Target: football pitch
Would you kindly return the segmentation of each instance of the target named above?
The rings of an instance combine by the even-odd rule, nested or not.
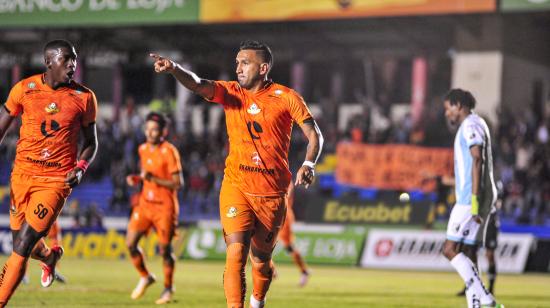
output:
[[[428,272],[369,270],[350,267],[322,266],[313,266],[309,284],[303,288],[297,287],[299,276],[298,270],[290,264],[277,264],[278,278],[272,283],[268,298],[267,307],[466,307],[465,299],[453,295],[462,287],[458,274],[446,272]],[[161,259],[148,260],[148,267],[157,275],[157,283],[151,286],[142,299],[130,300],[130,294],[139,277],[128,260],[83,259],[67,258],[62,261],[60,271],[69,279],[67,284],[55,283],[49,288],[45,289],[40,286],[39,279],[40,270],[37,262],[33,261],[29,267],[30,284],[21,284],[10,303],[9,307],[153,307],[162,289],[162,276]],[[176,291],[172,307],[226,307],[222,286],[223,262],[203,262],[183,260],[178,262],[175,277]],[[496,290],[499,300],[509,307],[550,307],[550,275],[544,274],[506,275],[498,275]],[[251,290],[250,273],[249,273],[247,300]],[[7,258],[1,257],[0,262],[4,263]]]

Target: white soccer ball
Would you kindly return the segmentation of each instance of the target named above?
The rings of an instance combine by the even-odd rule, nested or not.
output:
[[[399,195],[399,201],[405,203],[405,202],[409,202],[410,201],[410,197],[408,193],[404,192]]]

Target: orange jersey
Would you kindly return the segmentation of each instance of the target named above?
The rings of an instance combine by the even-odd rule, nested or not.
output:
[[[164,179],[171,180],[174,173],[180,173],[182,168],[178,151],[171,143],[164,141],[155,146],[145,143],[140,145],[138,150],[141,163],[141,171],[150,172],[153,176]],[[176,190],[170,189],[150,181],[144,180],[142,192],[140,196],[140,205],[150,205],[159,206],[157,210],[169,212],[178,212],[179,208]]]
[[[288,155],[293,121],[301,124],[312,116],[302,97],[293,90],[276,83],[269,84],[260,91],[253,93],[243,88],[236,82],[215,81],[215,93],[211,101],[222,104],[225,110],[227,131],[229,139],[230,149],[226,162],[224,178],[247,194],[262,196],[279,195],[285,193],[291,180],[291,174],[289,170]]]
[[[12,88],[5,106],[11,116],[21,115],[22,121],[19,140],[17,144],[15,161],[13,170],[13,174],[23,174],[46,177],[63,177],[75,167],[76,163],[80,128],[94,123],[96,119],[97,101],[92,91],[73,81],[68,85],[54,90],[44,83],[42,75],[38,74],[25,79],[19,82]]]

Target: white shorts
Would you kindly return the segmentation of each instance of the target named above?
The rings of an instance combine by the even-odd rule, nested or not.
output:
[[[463,243],[470,245],[473,245],[477,243],[476,238],[480,225],[473,220],[473,216],[471,214],[471,206],[467,205],[461,205],[455,204],[451,212],[447,228],[446,238],[451,241]]]

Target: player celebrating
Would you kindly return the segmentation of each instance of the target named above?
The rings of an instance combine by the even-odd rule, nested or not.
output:
[[[476,101],[470,92],[459,89],[453,89],[446,95],[444,103],[445,109],[445,115],[451,125],[459,125],[454,142],[454,166],[456,203],[452,210],[447,229],[447,239],[444,245],[443,252],[464,281],[467,289],[466,294],[469,307],[503,307],[497,304],[492,294],[486,290],[472,261],[463,252],[457,252],[458,245],[462,243],[469,246],[471,250],[475,252],[476,237],[483,217],[487,216],[494,206],[496,198],[496,188],[493,178],[491,145],[488,127],[484,120],[472,111],[475,107]]]
[[[308,187],[314,179],[314,167],[322,149],[322,137],[320,131],[302,97],[293,90],[271,81],[268,76],[274,62],[270,48],[265,44],[255,41],[244,41],[240,46],[236,59],[237,82],[215,81],[202,79],[169,59],[153,54],[155,72],[169,72],[185,87],[208,100],[222,105],[225,112],[230,151],[226,160],[226,166],[220,194],[220,214],[227,247],[224,277],[224,288],[228,307],[243,307],[246,293],[245,268],[249,251],[252,264],[253,290],[250,300],[250,307],[264,307],[265,297],[271,283],[273,271],[271,257],[278,233],[284,221],[286,208],[285,197],[292,176],[288,166],[288,153],[293,122],[297,122],[309,141],[308,148],[303,166],[297,171],[296,184]]]
[[[292,229],[295,219],[293,208],[295,188],[292,181],[288,189],[287,200],[287,208],[286,217],[278,238],[282,243],[287,251],[292,257],[293,261],[300,270],[301,274],[299,285],[300,287],[304,287],[307,283],[310,275],[306,264],[304,260],[299,252],[294,246],[294,235]]]
[[[95,156],[98,142],[95,124],[97,103],[94,93],[90,90],[72,80],[76,67],[76,52],[72,43],[65,40],[54,40],[46,44],[43,51],[45,63],[47,68],[45,73],[32,76],[17,83],[12,89],[4,106],[0,111],[0,140],[4,137],[6,130],[17,116],[21,115],[22,122],[11,179],[10,227],[13,235],[13,251],[6,263],[0,276],[0,307],[6,305],[22,279],[29,256],[42,261],[41,285],[45,287],[50,286],[55,276],[55,265],[64,252],[61,246],[47,247],[43,239],[60,212],[73,187],[79,184],[89,164]],[[80,131],[85,139],[79,154],[77,155]]]
[[[171,302],[174,290],[173,279],[175,264],[175,257],[172,251],[171,242],[177,226],[179,207],[177,196],[177,191],[183,184],[182,168],[178,151],[172,144],[164,140],[167,130],[167,122],[164,116],[158,113],[151,112],[146,116],[145,129],[146,142],[140,146],[138,150],[141,163],[141,175],[128,175],[127,180],[128,185],[134,186],[143,181],[143,186],[139,201],[139,205],[133,209],[128,227],[126,239],[132,262],[141,276],[140,280],[131,295],[132,299],[140,298],[145,292],[148,286],[155,282],[155,277],[146,268],[142,252],[138,246],[139,240],[148,232],[150,228],[154,227],[159,238],[160,252],[163,259],[164,289],[156,303],[163,304]]]

